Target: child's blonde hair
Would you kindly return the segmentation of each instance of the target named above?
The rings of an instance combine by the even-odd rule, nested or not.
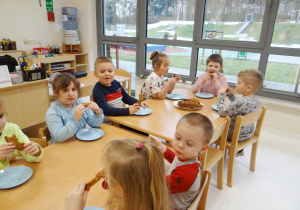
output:
[[[155,66],[156,64],[159,68],[161,66],[162,62],[165,58],[167,58],[169,57],[165,54],[161,52],[155,51],[151,54],[150,59],[151,61],[152,59],[152,66],[155,71]]]
[[[157,146],[150,142],[144,141],[143,145],[140,149],[136,146],[139,141],[131,139],[123,139],[121,140],[115,140],[110,142],[105,146],[102,158],[103,163],[108,179],[108,184],[110,192],[107,205],[110,206],[110,209],[135,210],[141,209],[146,210],[165,210],[170,209],[167,187],[166,186],[164,162],[163,157]],[[114,197],[121,186],[123,193],[123,198],[118,198]]]
[[[177,126],[183,121],[185,121],[187,123],[192,127],[196,128],[197,129],[202,129],[204,132],[204,137],[203,135],[205,145],[209,143],[213,135],[214,129],[212,124],[210,120],[205,116],[199,113],[191,113],[184,115],[179,121],[177,125]]]
[[[98,58],[97,56],[96,62],[95,60],[94,67],[96,71],[96,66],[97,64],[106,63],[111,63],[114,67],[112,60],[108,57],[103,56],[99,56]]]
[[[7,114],[7,111],[6,106],[3,100],[0,98],[0,111],[3,111],[4,114]]]
[[[80,83],[77,79],[76,77],[69,73],[63,73],[59,75],[58,75],[54,78],[52,83],[53,89],[57,94],[58,95],[60,90],[67,88],[71,83],[72,81],[73,83],[77,89],[78,93],[78,97],[80,97],[81,94],[80,89]]]
[[[257,70],[252,69],[240,71],[238,75],[239,78],[240,76],[247,85],[251,85],[252,87],[253,92],[257,91],[261,86],[263,82],[263,76],[261,72]]]

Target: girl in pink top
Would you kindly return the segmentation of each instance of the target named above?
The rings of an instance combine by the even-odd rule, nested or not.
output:
[[[221,88],[227,87],[227,81],[226,76],[219,72],[222,68],[223,59],[222,58],[219,54],[213,54],[208,57],[206,62],[207,72],[201,74],[195,84],[194,84],[192,89],[193,93],[197,93],[198,91],[203,92],[207,92],[212,94],[216,96],[218,92]]]

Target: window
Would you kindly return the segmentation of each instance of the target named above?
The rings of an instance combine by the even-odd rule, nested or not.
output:
[[[268,61],[265,77],[263,87],[264,88],[289,92],[295,93],[294,92],[299,93],[297,79],[299,75],[300,67],[300,58],[298,57],[291,56],[273,55],[273,54],[269,56]]]
[[[192,41],[194,26],[194,16],[195,0],[148,0],[148,4],[147,37],[150,38],[160,39],[179,40],[187,40]]]
[[[208,39],[227,40],[236,41],[259,42],[262,26],[265,10],[266,0],[257,1],[241,0],[207,0],[205,6],[205,12],[204,25],[202,33],[202,39]]]
[[[105,7],[104,12],[105,21],[104,34],[107,36],[121,36],[136,37],[136,14],[137,0],[105,0],[104,3]]]
[[[102,55],[107,53],[107,45],[111,45],[110,52],[115,64],[119,63],[120,68],[130,71],[136,76],[141,75],[148,75],[153,69],[150,58],[151,53],[155,50],[166,53],[170,59],[169,75],[175,73],[179,73],[183,82],[188,81],[195,82],[200,74],[206,71],[206,60],[209,55],[215,53],[221,54],[224,60],[223,65],[225,75],[229,84],[236,83],[238,71],[246,69],[258,69],[265,77],[263,87],[255,93],[259,95],[300,102],[300,90],[299,86],[300,80],[299,68],[300,64],[300,0],[148,0],[144,1],[130,0],[96,0],[97,10],[98,52]],[[118,50],[114,47],[119,45]],[[117,50],[119,54],[117,59]]]
[[[280,47],[299,48],[300,46],[300,35],[299,37],[300,31],[300,1],[285,1],[281,0],[277,11],[276,21],[272,40],[272,47]]]

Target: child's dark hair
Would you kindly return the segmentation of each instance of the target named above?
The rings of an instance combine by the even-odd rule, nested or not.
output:
[[[159,67],[161,65],[164,58],[168,58],[169,57],[165,54],[161,52],[155,51],[151,54],[150,59],[151,61],[152,59],[152,66],[154,70],[156,68],[153,66],[157,65]]]
[[[221,55],[217,54],[213,54],[209,56],[206,61],[206,65],[211,61],[220,63],[221,67],[223,66],[223,59]]]
[[[77,89],[78,93],[78,97],[80,97],[81,92],[80,91],[80,83],[77,79],[76,77],[69,73],[63,73],[61,74],[56,76],[53,81],[52,84],[53,88],[53,92],[54,90],[58,96],[60,90],[67,88],[73,81],[73,83]]]
[[[261,72],[257,70],[251,69],[249,70],[245,70],[241,71],[238,73],[238,77],[241,77],[243,80],[247,85],[251,85],[253,89],[253,92],[257,91],[261,86],[263,82],[263,76]]]
[[[184,115],[179,121],[177,125],[178,126],[181,121],[184,120],[191,126],[199,128],[201,128],[203,131],[204,132],[205,144],[209,144],[210,141],[213,135],[214,129],[211,121],[205,116],[199,113],[191,113]]]
[[[96,65],[100,63],[111,63],[114,67],[112,60],[108,57],[104,56],[101,56],[97,57],[97,58],[94,64],[95,71],[96,69]]]

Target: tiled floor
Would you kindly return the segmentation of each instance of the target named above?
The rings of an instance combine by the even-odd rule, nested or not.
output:
[[[217,167],[212,168],[212,177],[207,200],[207,210],[214,210],[220,209],[231,210],[264,210],[268,209],[277,210],[287,210],[300,209],[300,176],[300,135],[279,130],[267,127],[263,127],[257,155],[256,172],[249,171],[251,147],[245,149],[245,156],[236,158],[234,170],[233,187],[231,188],[226,185],[227,181],[227,174],[228,158],[225,160],[223,186],[223,190],[219,190],[216,186],[217,180]]]

